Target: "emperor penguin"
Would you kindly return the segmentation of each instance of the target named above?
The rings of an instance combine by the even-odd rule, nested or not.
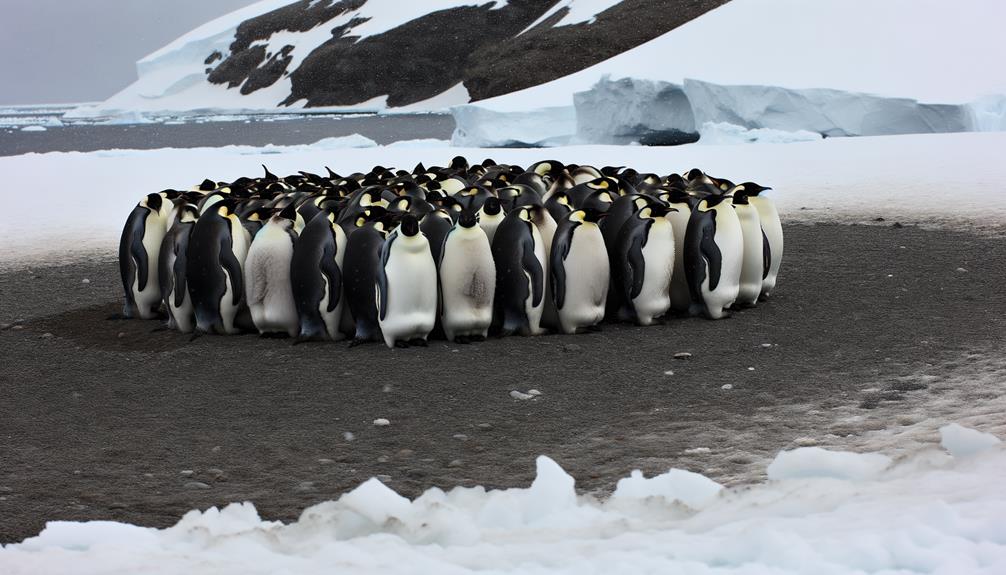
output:
[[[661,199],[666,202],[669,208],[665,217],[670,222],[674,235],[675,246],[674,267],[671,281],[670,294],[671,306],[675,311],[683,313],[687,312],[691,305],[691,299],[687,277],[685,272],[683,248],[685,244],[685,236],[693,206],[697,201],[682,190],[672,189],[660,195]]]
[[[478,225],[485,233],[491,245],[496,229],[505,217],[500,200],[496,197],[488,197],[478,210],[477,217]]]
[[[446,237],[439,263],[442,326],[447,340],[465,343],[474,340],[484,340],[491,325],[496,284],[496,271],[490,241],[486,232],[479,224],[478,217],[472,210],[462,211],[459,220]]]
[[[612,260],[614,285],[621,293],[621,300],[627,311],[628,318],[643,326],[652,324],[654,320],[663,316],[671,306],[670,289],[674,272],[676,245],[671,222],[665,216],[668,210],[663,204],[655,203],[641,208],[624,222],[617,239]]]
[[[343,287],[347,305],[355,325],[355,332],[351,346],[381,339],[376,292],[377,275],[381,264],[381,253],[386,233],[383,221],[367,221],[362,216],[357,219],[357,227],[348,235],[345,257],[343,261]]]
[[[167,230],[167,221],[173,205],[162,193],[151,193],[141,200],[128,216],[119,242],[119,264],[124,293],[123,317],[149,319],[156,317],[161,298],[158,274],[159,269],[158,262],[161,243]]]
[[[246,233],[235,211],[234,200],[224,199],[201,214],[194,226],[190,237],[186,261],[186,279],[196,318],[196,331],[203,333],[230,334],[238,333],[237,319],[245,304],[243,267],[248,250]]]
[[[343,228],[336,223],[336,214],[329,209],[321,209],[307,224],[295,243],[290,270],[291,283],[300,326],[298,341],[322,339],[339,340],[345,336],[339,330],[344,307],[342,266],[345,255],[347,238]]]
[[[496,284],[493,319],[494,331],[498,330],[503,335],[509,335],[515,332],[528,336],[543,333],[540,324],[545,295],[546,267],[547,263],[546,252],[541,233],[532,220],[532,212],[537,208],[544,211],[540,206],[522,206],[511,211],[497,229],[492,244],[492,251],[496,273]]]
[[[399,225],[386,239],[381,251],[381,264],[377,274],[377,292],[379,312],[379,323],[386,345],[390,348],[398,346],[419,345],[425,346],[427,337],[435,326],[438,302],[438,283],[437,270],[427,238],[421,233],[419,223],[415,215],[405,214]]]
[[[540,327],[556,330],[560,329],[557,312],[554,299],[551,294],[552,286],[551,287],[549,264],[551,260],[551,251],[555,234],[557,230],[558,223],[546,209],[538,203],[529,205],[531,221],[540,233],[544,245],[545,255],[543,262],[545,275],[544,280],[545,290],[544,303],[540,323]]]
[[[764,255],[765,263],[761,293],[762,300],[768,298],[775,287],[783,255],[783,232],[777,208],[771,198],[760,194],[771,189],[751,182],[741,184],[750,204],[756,208],[764,236],[765,251]]]
[[[685,236],[684,255],[685,272],[689,283],[693,313],[704,313],[709,319],[720,319],[726,315],[725,309],[730,307],[737,300],[742,265],[743,241],[740,221],[732,205],[732,198],[727,195],[710,195],[700,200],[691,214]]]
[[[255,235],[248,252],[244,268],[246,299],[254,325],[262,335],[285,333],[291,337],[299,335],[299,320],[291,282],[291,264],[297,237],[295,226],[298,215],[295,205],[291,203],[278,213],[273,215]]]
[[[199,215],[198,206],[188,203],[184,203],[176,207],[175,221],[162,241],[158,260],[159,270],[158,274],[161,296],[167,311],[169,328],[178,330],[183,333],[191,333],[195,326],[194,310],[191,297],[188,291],[186,277],[187,255],[190,236]]]
[[[603,320],[609,285],[609,263],[602,233],[598,224],[604,213],[593,209],[574,211],[564,220],[559,223],[552,244],[549,270],[553,299],[555,303],[560,328],[564,334],[573,334],[584,328],[592,328]]]
[[[742,264],[739,287],[739,293],[735,306],[749,307],[756,305],[761,292],[764,273],[766,269],[764,254],[765,241],[757,209],[749,203],[749,198],[739,186],[733,189],[733,205],[737,214],[741,227],[743,242]]]

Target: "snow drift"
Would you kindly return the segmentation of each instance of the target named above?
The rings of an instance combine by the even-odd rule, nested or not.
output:
[[[481,488],[430,489],[412,502],[373,478],[341,497],[309,508],[292,524],[262,520],[250,502],[188,513],[173,527],[161,530],[109,522],[50,522],[39,535],[0,550],[0,566],[7,575],[70,572],[82,575],[144,571],[155,565],[161,573],[363,573],[610,573],[614,572],[693,573],[834,573],[859,572],[1000,573],[1006,570],[1006,494],[1000,480],[1006,470],[1006,452],[997,445],[960,459],[930,449],[889,469],[890,459],[882,455],[807,449],[780,453],[771,466],[787,470],[766,483],[729,490],[699,474],[675,469],[647,480],[639,471],[620,481],[614,493],[605,502],[576,496],[575,481],[548,457],[538,457],[536,478],[527,489],[488,490]]]

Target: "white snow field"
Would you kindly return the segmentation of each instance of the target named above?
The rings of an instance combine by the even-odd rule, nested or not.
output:
[[[786,221],[871,221],[876,217],[931,226],[963,226],[1001,230],[1006,219],[1006,162],[1002,161],[1006,132],[824,139],[783,145],[694,145],[671,147],[617,146],[574,146],[546,149],[469,149],[452,147],[438,141],[404,141],[382,148],[363,136],[325,139],[315,145],[106,151],[34,154],[0,158],[0,171],[7,181],[0,194],[3,205],[31,208],[0,210],[0,265],[39,260],[53,261],[96,252],[113,254],[125,218],[142,195],[168,188],[185,189],[206,179],[228,180],[261,174],[261,163],[280,175],[302,170],[324,172],[325,165],[340,173],[350,173],[379,165],[410,168],[420,161],[428,165],[445,165],[458,154],[477,162],[489,156],[498,162],[524,164],[550,157],[566,163],[631,166],[639,170],[666,174],[696,167],[737,182],[754,181],[775,188],[771,193]]]
[[[665,127],[667,122],[684,131],[693,121],[698,128],[707,122],[727,122],[750,129],[809,130],[830,135],[868,135],[1002,129],[1006,122],[1002,95],[1006,93],[1006,75],[985,71],[976,62],[1006,54],[999,37],[1000,22],[1006,21],[1006,3],[995,0],[962,0],[951,5],[938,0],[733,0],[668,33],[586,69],[541,85],[454,108],[458,129],[453,140],[460,146],[495,146],[516,142],[546,145],[561,143],[618,143],[620,136]],[[676,112],[656,115],[639,112],[668,107],[671,103],[656,97],[673,89],[665,85],[654,93],[653,81],[684,87],[695,118],[686,118],[689,106],[678,103]],[[608,98],[606,81],[629,80],[637,86],[620,90],[619,98]],[[573,99],[583,92],[590,105]],[[536,123],[521,121],[532,115]]]
[[[111,522],[50,522],[38,536],[0,549],[0,569],[5,575],[154,573],[159,574],[387,573],[754,574],[924,573],[954,575],[1006,573],[1006,448],[972,439],[973,454],[959,458],[932,447],[895,462],[884,456],[806,448],[781,452],[771,466],[787,468],[768,482],[728,489],[699,474],[677,469],[649,479],[636,472],[619,482],[614,493],[603,501],[576,495],[574,480],[547,456],[537,459],[537,477],[529,488],[488,491],[482,488],[431,489],[411,502],[373,478],[337,499],[310,507],[292,524],[261,520],[250,502],[187,513],[174,527],[161,530]],[[833,473],[845,468],[859,473]]]

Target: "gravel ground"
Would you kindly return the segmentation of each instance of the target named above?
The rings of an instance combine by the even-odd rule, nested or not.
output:
[[[697,470],[729,485],[760,479],[766,459],[780,449],[829,441],[896,424],[907,403],[923,406],[936,391],[927,384],[944,371],[963,369],[976,350],[1002,350],[1006,304],[1006,243],[1002,239],[909,227],[817,224],[786,226],[786,258],[774,299],[725,320],[675,319],[649,329],[609,324],[602,332],[573,336],[515,337],[464,346],[435,341],[426,349],[388,349],[378,344],[348,349],[345,343],[290,345],[289,341],[245,336],[198,338],[158,330],[158,321],[110,321],[105,318],[120,309],[117,267],[110,255],[65,265],[0,271],[0,342],[4,360],[0,375],[0,542],[18,541],[41,531],[45,520],[115,520],[153,526],[170,526],[188,509],[252,500],[266,519],[292,520],[308,505],[334,498],[374,475],[407,497],[433,486],[525,487],[533,478],[535,455],[549,454],[576,478],[583,493],[604,494],[633,468],[656,474],[674,466]],[[540,390],[532,399],[515,399],[510,392]]]

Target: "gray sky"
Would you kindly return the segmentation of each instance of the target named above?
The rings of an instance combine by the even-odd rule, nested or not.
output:
[[[103,100],[136,80],[135,61],[202,23],[254,2],[254,0],[0,0],[0,104],[21,104],[92,101]]]

